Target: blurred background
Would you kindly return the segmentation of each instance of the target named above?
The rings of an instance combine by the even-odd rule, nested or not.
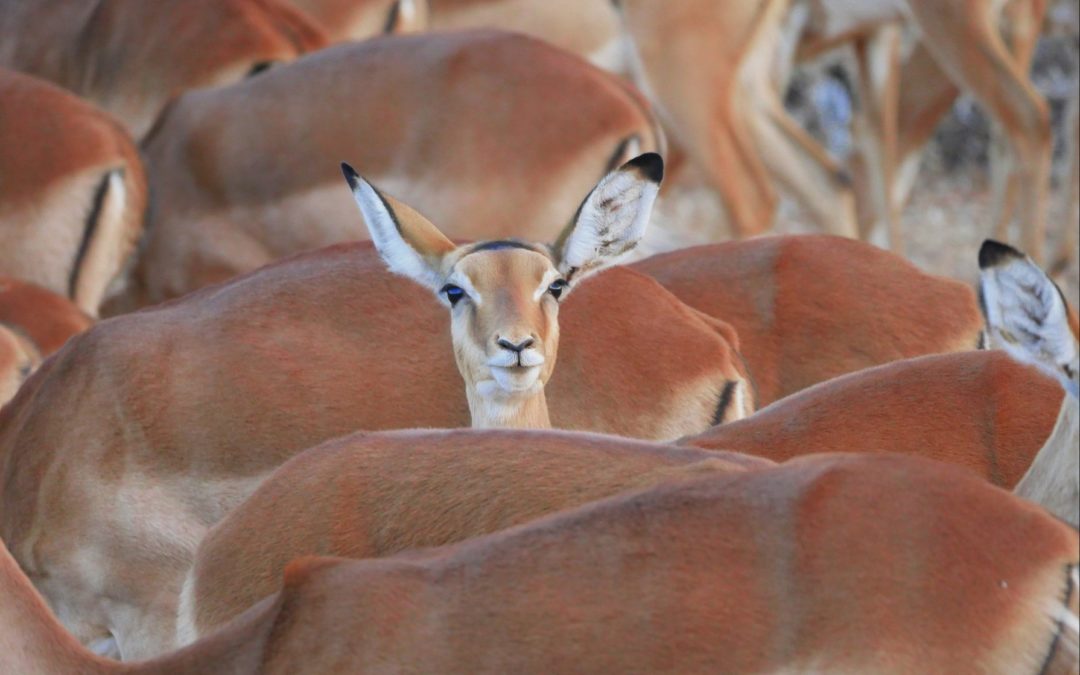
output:
[[[981,107],[971,96],[962,93],[949,114],[942,120],[923,156],[922,165],[908,206],[902,212],[903,229],[907,235],[909,257],[925,269],[969,281],[974,277],[969,255],[988,234],[991,207],[989,171],[991,124]],[[1071,0],[1055,0],[1048,8],[1046,24],[1033,58],[1032,81],[1049,103],[1054,132],[1054,147],[1051,196],[1048,213],[1048,233],[1054,239],[1048,248],[1053,251],[1058,235],[1067,229],[1080,227],[1069,200],[1070,149],[1067,126],[1069,107],[1080,83],[1080,4]],[[858,105],[848,74],[851,70],[850,58],[833,56],[797,70],[785,98],[785,107],[837,157],[848,157],[852,151],[851,124],[853,108]],[[794,200],[784,198],[776,229],[781,232],[812,232]],[[1072,262],[1059,277],[1064,292],[1073,304],[1080,300],[1080,280],[1075,252]]]

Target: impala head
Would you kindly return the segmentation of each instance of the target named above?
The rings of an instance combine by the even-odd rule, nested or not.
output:
[[[1074,398],[1080,395],[1080,328],[1075,310],[1069,307],[1058,287],[1031,259],[1011,247],[988,239],[979,251],[979,264],[981,269],[980,298],[991,340],[1019,360],[1034,364],[1058,380]]]
[[[554,368],[559,335],[557,317],[559,305],[579,282],[637,245],[643,235],[662,176],[663,165],[659,155],[649,153],[635,158],[604,178],[585,199],[573,221],[552,246],[514,241],[490,241],[457,246],[414,210],[377,191],[345,163],[342,168],[380,254],[392,272],[408,277],[433,291],[451,313],[451,330],[457,366],[465,381],[474,426],[546,427],[548,423],[543,389]]]

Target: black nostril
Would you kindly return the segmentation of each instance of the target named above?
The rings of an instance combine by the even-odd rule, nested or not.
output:
[[[505,349],[518,353],[531,346],[535,343],[532,338],[527,338],[519,343],[517,344],[503,338],[499,338],[496,344]]]

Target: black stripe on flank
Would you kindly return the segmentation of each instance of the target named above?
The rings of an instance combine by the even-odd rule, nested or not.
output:
[[[738,385],[737,381],[732,380],[726,382],[721,392],[716,410],[713,417],[712,425],[717,426],[723,423],[728,408],[731,404],[735,389]]]
[[[96,230],[108,189],[109,181],[114,171],[118,171],[121,179],[124,178],[125,170],[121,168],[106,172],[95,193],[91,208],[88,215],[82,238],[73,261],[73,265],[68,279],[68,296],[74,300],[80,277],[81,268]]]
[[[1039,675],[1045,675],[1054,664],[1055,657],[1060,645],[1062,634],[1065,628],[1063,619],[1056,620],[1056,627],[1050,647],[1041,667],[1038,671]],[[1062,600],[1062,606],[1067,609],[1070,597],[1074,591],[1072,577],[1072,571],[1075,566],[1067,563],[1065,567],[1066,579],[1065,591]]]
[[[397,0],[391,7],[382,31],[385,34],[391,34],[395,32],[400,19],[400,0]]]

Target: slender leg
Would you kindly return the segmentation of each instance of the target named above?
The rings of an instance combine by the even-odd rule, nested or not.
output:
[[[903,254],[904,244],[899,219],[892,193],[896,163],[897,135],[897,119],[899,100],[899,56],[901,29],[899,24],[886,24],[857,39],[854,46],[858,65],[859,79],[860,109],[856,118],[859,149],[866,167],[870,169],[869,186],[876,216],[874,227],[886,227],[892,250]],[[871,232],[864,231],[860,233],[866,240]]]
[[[1016,194],[1022,225],[1022,245],[1037,262],[1043,259],[1046,202],[1050,167],[1051,133],[1047,105],[1031,84],[1022,65],[1009,53],[999,33],[989,0],[908,0],[914,16],[923,33],[927,47],[946,73],[984,105],[1006,138],[1010,160],[1003,168],[1017,185]],[[997,222],[1007,221],[1008,215],[998,213]],[[1008,206],[1002,194],[1000,208]]]
[[[790,45],[794,40],[777,25],[771,25],[756,43],[744,66],[742,91],[739,97],[753,141],[773,179],[799,202],[819,228],[832,234],[850,237],[857,236],[853,195],[849,175],[785,110],[780,95],[794,55]],[[797,31],[799,27],[788,25],[788,31]]]
[[[619,4],[623,25],[633,45],[633,66],[639,85],[656,104],[673,137],[719,193],[736,232],[743,237],[763,232],[772,226],[778,199],[760,155],[752,143],[744,118],[736,102],[741,64],[766,25],[782,20],[788,0],[753,0],[719,3],[714,0],[681,0],[677,3],[659,3],[652,0],[622,0]]]

